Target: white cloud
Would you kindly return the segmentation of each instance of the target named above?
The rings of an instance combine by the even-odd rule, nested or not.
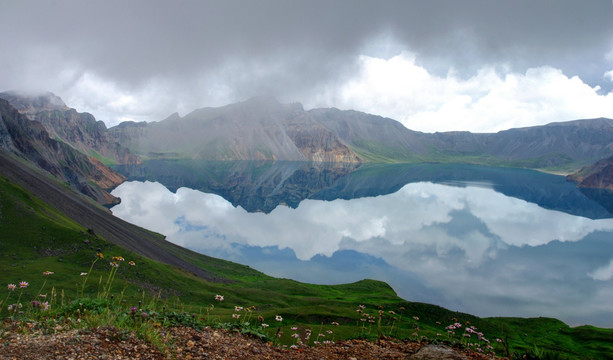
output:
[[[613,82],[613,70],[612,70],[605,72],[604,76],[605,78],[606,79],[612,82]]]
[[[588,273],[588,277],[589,276],[595,280],[606,281],[613,279],[613,258],[609,263],[609,264],[599,268],[590,273]]]
[[[339,85],[328,88],[315,102],[320,105],[354,109],[393,118],[400,121],[408,128],[425,132],[460,130],[476,132],[492,132],[510,128],[545,124],[549,122],[598,117],[613,117],[613,93],[598,95],[598,87],[592,88],[576,76],[568,78],[561,70],[550,67],[531,68],[524,73],[515,73],[505,69],[497,70],[492,67],[484,67],[475,75],[466,79],[458,77],[452,68],[445,77],[433,75],[417,63],[415,56],[406,51],[387,60],[361,55],[361,71],[353,78]]]

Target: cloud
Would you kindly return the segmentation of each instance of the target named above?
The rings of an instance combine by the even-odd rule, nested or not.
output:
[[[436,76],[417,63],[416,56],[406,51],[387,60],[365,56],[360,57],[360,72],[353,78],[342,84],[330,88],[320,96],[319,102],[349,109],[355,109],[388,117],[398,120],[410,129],[428,132],[456,130],[478,132],[492,132],[511,128],[545,124],[550,122],[599,117],[613,117],[613,93],[598,95],[599,88],[592,88],[576,76],[568,78],[561,70],[550,67],[529,68],[525,73],[516,73],[504,68],[483,67],[474,77],[461,78],[452,70],[444,76]]]
[[[24,0],[0,4],[0,32],[12,35],[3,39],[0,63],[0,84],[7,90],[50,90],[81,111],[91,112],[111,126],[123,119],[159,120],[176,111],[183,113],[200,107],[225,105],[262,93],[277,96],[281,101],[340,107],[351,105],[360,98],[356,92],[344,103],[316,101],[323,89],[350,90],[347,86],[365,80],[351,75],[364,75],[365,59],[389,59],[403,50],[415,56],[413,76],[424,71],[433,83],[412,87],[410,108],[394,100],[406,101],[402,94],[391,94],[387,103],[381,99],[386,92],[379,92],[378,104],[388,103],[390,109],[371,108],[378,114],[389,114],[406,121],[410,115],[416,128],[428,128],[424,123],[434,118],[469,116],[469,120],[456,121],[460,125],[471,125],[466,129],[495,129],[517,123],[523,112],[515,111],[513,120],[488,126],[483,115],[499,115],[490,108],[500,103],[493,100],[488,109],[475,109],[482,93],[475,93],[468,81],[505,82],[507,75],[528,78],[527,70],[547,66],[561,70],[568,80],[576,76],[591,87],[602,86],[605,92],[610,91],[610,82],[601,85],[603,73],[611,68],[605,54],[610,51],[613,28],[610,3],[567,1],[562,4],[529,0],[485,3],[477,0],[458,2],[435,0],[424,2],[381,1],[375,8],[369,1],[358,0],[350,4],[317,0],[305,2],[264,0],[260,1],[186,2],[178,6],[172,2],[135,0],[128,3],[114,0],[88,4],[72,0],[52,3]],[[386,65],[407,72],[407,66],[397,59]],[[422,95],[437,94],[431,103],[424,104]],[[332,91],[335,100],[342,100],[338,91]],[[440,90],[444,85],[457,86],[448,90]],[[520,122],[528,125],[532,117]],[[508,69],[501,72],[499,63]],[[553,106],[560,102],[544,102]]]
[[[609,263],[609,264],[599,268],[588,274],[592,279],[602,281],[607,281],[613,279],[613,258]]]
[[[606,79],[612,82],[613,82],[613,70],[611,70],[606,72],[605,71],[604,78]]]

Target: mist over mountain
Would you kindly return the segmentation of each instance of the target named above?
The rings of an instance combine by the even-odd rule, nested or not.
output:
[[[175,113],[161,122],[141,123],[125,122],[108,130],[110,138],[146,158],[174,158],[216,160],[263,160],[361,163],[368,162],[456,162],[536,168],[553,168],[576,169],[613,154],[613,120],[605,118],[554,123],[548,125],[508,130],[495,133],[448,132],[426,133],[409,130],[396,120],[360,112],[330,108],[305,111],[301,104],[282,104],[272,98],[256,97],[243,102],[222,107],[198,109],[182,117]]]

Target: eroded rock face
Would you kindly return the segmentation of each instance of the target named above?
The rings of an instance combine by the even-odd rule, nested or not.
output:
[[[103,204],[115,204],[120,200],[114,197],[104,190],[119,185],[123,181],[123,177],[98,162],[94,163],[84,155],[67,144],[51,138],[48,133],[40,122],[31,120],[11,106],[8,101],[0,99],[0,148],[30,161],[37,166],[51,174],[61,181],[65,181],[80,192]]]
[[[579,187],[588,188],[613,190],[613,156],[605,159],[600,160],[592,165],[584,168],[573,174],[567,176],[567,180],[576,182]]]
[[[87,156],[94,156],[114,163],[131,165],[141,163],[141,159],[109,136],[104,122],[98,121],[90,113],[80,113],[70,108],[57,96],[49,92],[37,95],[31,95],[14,92],[0,92],[0,98],[7,100],[12,106],[29,119],[37,121],[41,123],[51,138],[66,143]]]
[[[460,353],[456,352],[452,349],[444,346],[434,345],[429,345],[422,348],[415,354],[410,357],[410,359],[415,360],[469,360],[469,358],[465,356]]]

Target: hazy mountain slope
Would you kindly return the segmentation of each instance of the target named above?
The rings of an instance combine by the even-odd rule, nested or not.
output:
[[[613,120],[602,118],[594,119],[552,123],[542,126],[512,129],[489,135],[484,134],[484,150],[489,154],[510,160],[524,160],[526,165],[533,167],[542,167],[560,165],[567,163],[582,163],[594,161],[613,154]]]
[[[113,138],[137,153],[151,157],[203,159],[208,160],[275,160],[298,161],[343,161],[358,162],[358,158],[327,130],[308,117],[304,117],[302,106],[298,104],[283,105],[270,98],[254,98],[244,102],[217,108],[203,108],[192,112],[183,117],[174,115],[160,122],[146,124],[124,123],[109,130]]]
[[[395,120],[350,110],[324,109],[303,110],[300,104],[282,105],[272,98],[261,97],[223,107],[199,109],[181,118],[176,114],[158,123],[124,123],[108,130],[114,140],[149,158],[181,158],[215,160],[270,160],[342,162],[350,163],[367,162],[455,162],[537,168],[575,169],[613,154],[613,120],[603,119],[579,120],[503,131],[492,134],[461,132],[423,133],[410,130]]]
[[[38,95],[30,95],[13,92],[2,92],[0,98],[6,100],[21,113],[26,115],[31,120],[36,120],[41,123],[52,138],[66,143],[88,156],[93,156],[104,163],[121,164],[133,164],[140,163],[140,159],[118,143],[108,139],[106,125],[101,121],[97,121],[90,113],[79,113],[74,109],[70,108],[58,97],[50,92]]]
[[[30,120],[14,108],[5,100],[0,99],[0,146],[4,149],[31,161],[38,166],[61,180],[66,182],[82,193],[101,203],[106,204],[118,203],[117,199],[104,190],[118,185],[125,180],[123,176],[107,168],[94,159],[90,159],[66,144],[50,138],[48,134],[40,122]]]
[[[422,159],[429,154],[429,144],[427,140],[429,136],[426,134],[410,130],[397,121],[390,119],[355,111],[343,111],[333,108],[331,109],[314,109],[309,112],[315,119],[333,132],[345,143],[365,159],[375,162],[382,161],[413,161]]]

